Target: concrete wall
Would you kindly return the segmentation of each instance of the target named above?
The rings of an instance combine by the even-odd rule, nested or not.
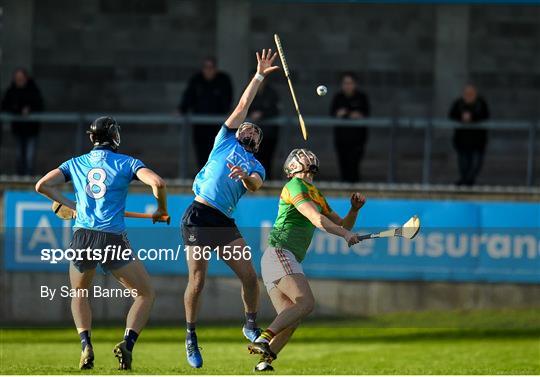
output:
[[[0,7],[1,11],[0,18],[0,83],[2,91],[8,85],[11,78],[11,72],[18,67],[27,67],[29,68],[33,66],[33,32],[34,0],[21,0],[19,1],[0,1]]]
[[[353,281],[311,280],[311,284],[317,303],[313,317],[336,316],[362,316],[396,312],[432,310],[460,310],[540,307],[540,286],[536,285],[405,282]],[[69,284],[67,274],[33,273],[2,273],[0,280],[0,322],[9,323],[32,323],[71,322],[70,300],[66,298],[49,301],[40,297],[40,286],[48,284],[51,288]],[[238,279],[226,278],[209,278],[205,286],[204,297],[200,315],[201,320],[238,320],[242,318],[243,308],[240,296],[240,285]],[[167,321],[182,321],[184,317],[183,310],[183,294],[187,280],[185,276],[152,276],[152,281],[158,293],[151,318],[152,322]],[[94,320],[123,320],[130,304],[130,299],[110,299],[94,298],[92,302]],[[260,318],[269,319],[275,314],[261,282],[261,297]],[[98,275],[95,280],[95,284],[105,287],[120,287],[111,276]]]
[[[66,0],[53,0],[45,2],[21,1],[6,0],[5,14],[6,34],[12,36],[12,8],[18,25],[25,25],[25,33],[17,33],[17,38],[5,38],[5,43],[26,42],[17,51],[25,56],[21,64],[30,62],[48,98],[49,108],[62,110],[169,111],[174,107],[188,77],[196,71],[204,56],[213,55],[220,57],[224,66],[230,70],[240,67],[233,75],[247,77],[254,66],[253,51],[266,46],[273,46],[272,34],[278,32],[283,39],[304,111],[308,114],[325,114],[330,96],[322,100],[313,95],[316,84],[324,83],[335,89],[340,72],[351,70],[359,74],[362,86],[370,95],[376,115],[386,115],[397,109],[406,115],[423,115],[430,113],[434,94],[449,99],[459,94],[461,86],[469,77],[478,83],[492,105],[495,117],[523,118],[535,114],[540,98],[540,6],[468,6],[341,4],[320,4],[259,2],[218,0],[212,1],[184,1],[164,0],[142,3],[129,0],[111,2],[92,0],[79,3]],[[434,79],[442,66],[451,76]],[[275,80],[281,89],[286,89],[284,80]],[[436,111],[446,115],[447,105]]]
[[[476,6],[471,8],[469,41],[468,39],[469,60],[468,64],[471,78],[481,88],[492,105],[492,112],[495,117],[516,117],[527,118],[540,115],[540,6],[519,7],[507,6],[486,7]]]
[[[67,0],[55,0],[51,2],[36,2],[35,7],[34,59],[33,70],[45,92],[49,109],[108,111],[142,111],[149,112],[172,111],[176,105],[185,82],[198,66],[204,57],[215,53],[215,4],[211,1],[167,1],[161,0],[149,2],[119,1],[93,1],[75,2]]]

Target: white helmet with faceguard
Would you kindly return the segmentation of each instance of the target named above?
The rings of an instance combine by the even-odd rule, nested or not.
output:
[[[316,155],[311,151],[304,148],[292,150],[288,156],[284,164],[284,171],[289,178],[297,173],[304,172],[315,174],[319,171],[319,161]]]
[[[257,153],[260,145],[263,138],[263,133],[260,127],[253,123],[247,122],[243,122],[237,130],[236,133],[236,138],[241,145],[248,151],[252,153]]]

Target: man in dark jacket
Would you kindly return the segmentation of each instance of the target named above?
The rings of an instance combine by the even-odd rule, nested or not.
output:
[[[263,120],[279,116],[279,110],[278,106],[279,98],[274,88],[265,81],[263,81],[260,86],[256,96],[250,108],[248,118],[254,122],[258,123]],[[272,159],[278,142],[279,132],[279,126],[268,124],[264,124],[264,142],[261,146],[257,154],[257,158],[265,168],[266,174],[266,179],[276,179],[271,175],[272,171]]]
[[[477,123],[489,119],[489,110],[486,102],[483,98],[479,96],[475,86],[469,84],[464,89],[462,96],[455,100],[449,112],[449,119],[462,123],[462,126],[457,127],[454,132],[453,143],[457,153],[460,178],[455,184],[473,186],[482,166],[487,140],[487,130],[478,126]]]
[[[336,126],[334,129],[334,140],[338,158],[340,172],[342,180],[346,182],[356,182],[360,181],[359,166],[364,154],[364,149],[368,135],[368,131],[366,127],[356,127]],[[335,117],[343,119],[362,119],[370,116],[370,105],[367,95],[357,89],[357,81],[356,76],[352,73],[346,73],[342,75],[341,86],[341,90],[334,97],[331,105],[330,114]]]
[[[30,113],[43,111],[43,100],[39,89],[33,80],[25,69],[19,68],[14,71],[12,82],[5,93],[1,105],[2,112],[3,111],[18,115],[29,115]],[[22,175],[34,175],[35,156],[37,139],[41,125],[37,122],[12,122],[11,127],[18,144],[16,167],[17,174]]]
[[[210,114],[223,115],[227,114],[230,110],[232,102],[233,93],[231,81],[229,77],[226,73],[218,71],[215,58],[205,58],[200,72],[191,77],[178,109],[183,114],[189,113],[198,114]],[[213,144],[214,138],[220,129],[220,124],[196,124],[193,129],[193,136],[198,165],[201,169],[206,161]]]

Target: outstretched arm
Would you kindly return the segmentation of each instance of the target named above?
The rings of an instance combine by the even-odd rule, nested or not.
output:
[[[166,185],[163,179],[153,171],[148,168],[140,168],[136,173],[137,178],[142,182],[152,188],[153,194],[157,201],[158,207],[152,216],[154,220],[157,220],[164,216],[168,216],[167,209],[167,204]]]
[[[349,246],[351,246],[359,242],[357,235],[356,235],[349,230],[335,223],[327,217],[319,212],[313,203],[309,201],[306,201],[296,206],[297,210],[309,220],[315,226],[320,229],[324,231],[338,236],[344,238],[347,242]]]
[[[250,106],[259,88],[260,84],[265,77],[272,72],[280,68],[272,65],[277,55],[277,53],[272,54],[272,50],[270,48],[267,53],[264,48],[261,53],[262,54],[256,53],[257,59],[257,72],[251,80],[242,95],[237,106],[236,107],[225,123],[229,129],[235,129],[239,127],[246,118]]]
[[[49,172],[36,183],[35,188],[36,192],[37,192],[52,200],[57,202],[73,210],[77,209],[76,208],[76,203],[63,195],[57,187],[65,183],[65,177],[60,169],[56,168]]]

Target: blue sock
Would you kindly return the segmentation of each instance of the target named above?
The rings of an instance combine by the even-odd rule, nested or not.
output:
[[[246,312],[245,315],[246,321],[244,327],[245,325],[245,328],[252,330],[258,327],[257,326],[256,320],[257,314],[256,312],[250,313]]]
[[[131,329],[126,329],[124,336],[124,340],[126,341],[126,348],[130,351],[132,351],[134,347],[136,341],[138,337],[138,334],[134,331]]]
[[[87,345],[91,347],[92,347],[90,336],[90,332],[87,330],[80,332],[79,334],[81,341],[81,345],[83,352]]]

